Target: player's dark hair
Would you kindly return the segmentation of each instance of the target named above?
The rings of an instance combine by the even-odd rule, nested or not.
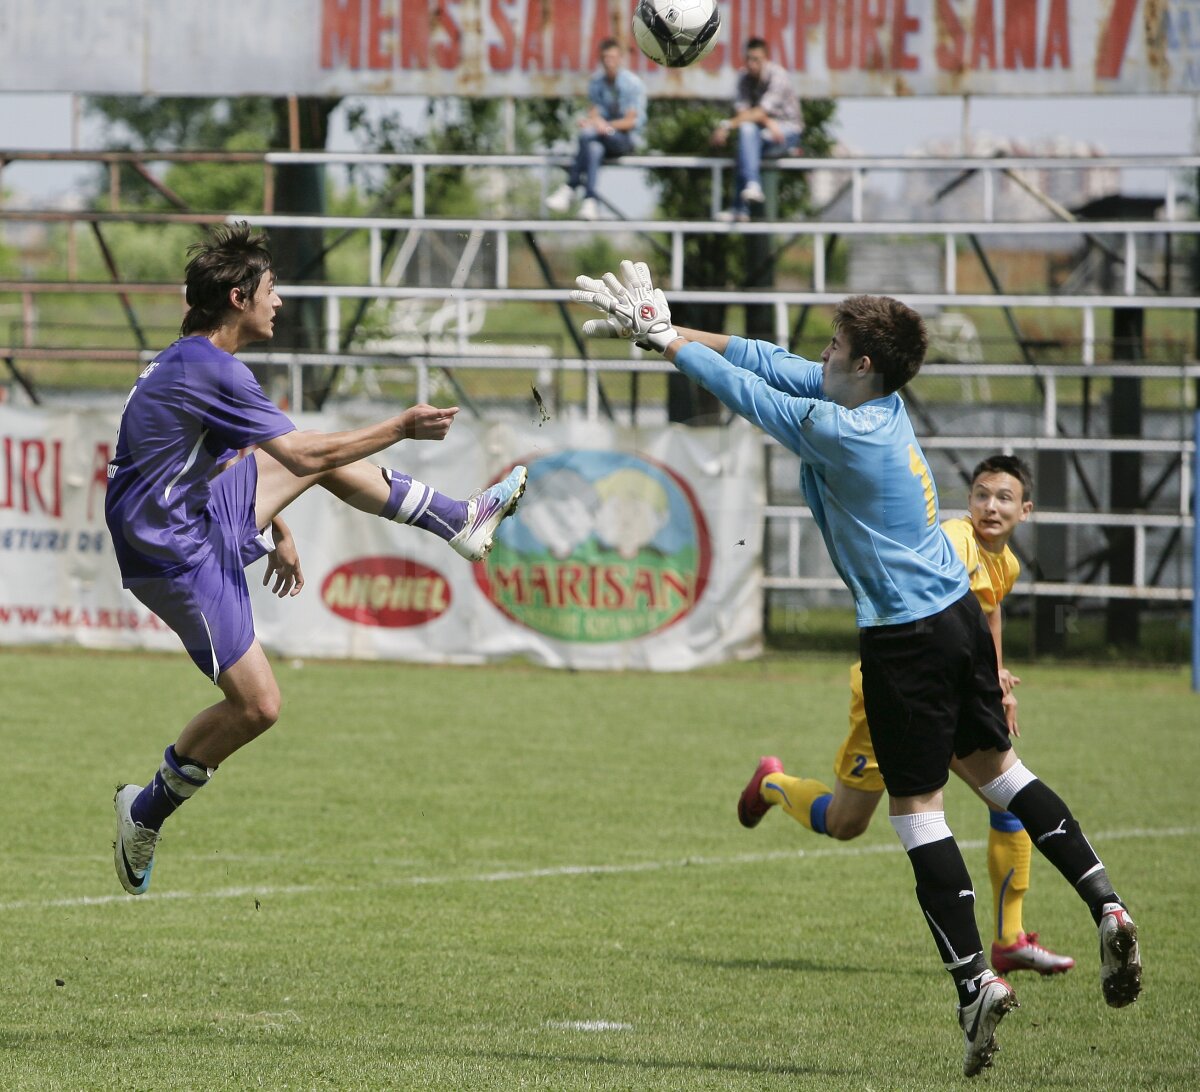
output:
[[[597,49],[597,56],[607,51],[614,48],[620,49],[620,44],[615,38],[609,37],[601,41]]]
[[[882,378],[884,394],[898,390],[917,375],[924,360],[928,339],[924,322],[916,311],[890,297],[861,295],[845,298],[835,310],[833,326],[845,339],[852,358],[869,356],[874,372]]]
[[[761,37],[752,37],[745,43],[744,53],[748,53],[752,50],[760,50],[769,56],[769,47],[767,41]]]
[[[998,454],[987,457],[976,466],[971,477],[972,486],[981,475],[991,473],[1005,473],[1018,480],[1022,488],[1022,501],[1033,501],[1033,478],[1031,469],[1023,460],[1015,456]]]
[[[180,328],[183,336],[211,332],[221,326],[230,308],[229,295],[233,289],[240,289],[248,298],[254,295],[264,274],[271,269],[271,258],[265,233],[252,234],[251,226],[244,221],[231,225],[218,225],[207,232],[206,237],[188,248],[189,259],[185,271],[185,297],[189,306]]]

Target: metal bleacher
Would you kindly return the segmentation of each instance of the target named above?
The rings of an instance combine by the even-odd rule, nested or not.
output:
[[[1076,565],[1087,577],[1023,580],[1016,591],[1036,597],[1130,600],[1181,607],[1194,599],[1189,559],[1194,537],[1195,408],[1200,379],[1194,336],[1171,359],[1155,358],[1154,350],[1120,361],[1099,332],[1111,312],[1170,313],[1190,325],[1200,310],[1194,279],[1178,274],[1179,258],[1200,252],[1200,224],[1180,196],[1181,179],[1200,170],[1200,157],[997,157],[781,159],[770,170],[819,173],[839,197],[823,215],[797,222],[770,218],[731,224],[715,220],[731,165],[727,157],[629,156],[603,169],[601,188],[612,216],[593,222],[548,216],[542,203],[553,171],[568,161],[557,156],[377,155],[357,153],[40,153],[0,150],[0,168],[23,160],[96,161],[109,167],[109,209],[0,208],[0,224],[88,224],[97,234],[110,224],[202,224],[245,219],[269,229],[304,228],[367,240],[361,269],[341,284],[280,284],[286,298],[321,300],[326,338],[320,350],[246,353],[247,362],[286,365],[293,404],[300,404],[306,368],[339,365],[361,373],[403,365],[416,400],[427,400],[438,375],[451,368],[458,377],[524,364],[584,378],[578,413],[593,419],[607,410],[602,378],[611,373],[668,373],[670,365],[635,351],[626,356],[557,353],[533,340],[505,352],[479,338],[483,308],[562,303],[568,283],[538,283],[516,261],[514,240],[561,247],[604,236],[634,256],[649,256],[673,302],[769,307],[775,340],[787,345],[809,309],[833,306],[848,292],[844,277],[828,260],[833,241],[875,240],[895,247],[899,261],[914,242],[941,259],[920,290],[892,292],[931,317],[980,313],[1071,316],[1075,336],[1062,338],[1051,363],[1027,351],[1006,363],[986,363],[966,352],[927,365],[914,398],[932,377],[961,383],[959,425],[945,419],[922,438],[944,492],[979,455],[1002,449],[1033,460],[1057,454],[1073,463],[1083,484],[1036,514],[1047,538],[1060,531],[1098,541],[1129,532],[1133,537],[1133,574],[1126,580],[1107,579],[1101,566]],[[132,211],[120,208],[120,173],[134,162],[143,176],[154,163],[219,159],[262,165],[266,211],[260,214]],[[274,212],[274,171],[302,163],[331,170],[399,168],[410,172],[411,215],[303,216]],[[1030,174],[1095,170],[1150,173],[1161,194],[1159,219],[1082,220],[1046,198],[1037,218],[1007,216],[1001,197],[1016,186],[1038,196]],[[690,286],[686,239],[703,235],[715,245],[761,234],[806,256],[807,282],[772,288],[700,289]],[[964,268],[999,248],[1093,251],[1107,258],[1111,281],[1064,293],[1053,286],[1006,292],[994,277],[987,292],[965,285]],[[833,569],[813,563],[809,510],[785,490],[767,509],[768,590],[833,595],[843,590]],[[686,221],[623,217],[613,194],[626,193],[626,172],[653,168],[697,171],[711,188],[710,219]],[[869,197],[873,177],[970,180],[972,207],[939,221],[927,206],[905,218],[871,218]],[[177,284],[114,280],[0,279],[0,299],[28,317],[58,293],[116,295],[126,300],[180,293]],[[1154,410],[1154,428],[1139,436],[1111,435],[1097,416],[1078,421],[1079,384],[1103,387],[1136,379]],[[504,195],[486,216],[442,217],[428,202],[429,173],[453,166],[502,178]],[[12,369],[35,360],[142,360],[141,347],[61,349],[38,344],[35,324],[12,321],[0,353]],[[1138,505],[1118,510],[1100,495],[1111,464],[1124,455],[1139,456],[1153,485]],[[459,262],[448,276],[415,284],[401,276],[420,239],[458,240]],[[346,348],[341,341],[350,310],[362,301],[393,301],[396,319],[392,333]],[[1020,381],[1036,393],[1036,404],[987,405],[989,393],[1005,381]],[[773,451],[771,474],[787,480],[787,453]],[[385,239],[404,240],[391,258]],[[972,324],[957,319],[950,324],[959,335]]]

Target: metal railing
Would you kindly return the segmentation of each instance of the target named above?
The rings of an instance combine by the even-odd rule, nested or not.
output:
[[[1178,492],[1166,510],[1121,513],[1039,510],[1037,521],[1048,527],[1067,525],[1133,530],[1134,578],[1128,585],[1023,580],[1016,594],[1182,602],[1193,599],[1194,589],[1153,584],[1147,571],[1147,535],[1161,533],[1196,536],[1191,465],[1196,455],[1196,438],[1122,438],[1061,435],[1058,423],[1062,380],[1134,378],[1177,384],[1181,417],[1200,380],[1200,365],[1097,364],[1097,311],[1113,309],[1200,311],[1200,295],[1175,293],[1168,282],[1158,286],[1141,268],[1157,241],[1200,246],[1200,222],[1179,220],[1179,171],[1200,169],[1200,156],[1163,157],[782,159],[769,166],[779,171],[835,171],[849,179],[850,219],[835,221],[723,223],[648,219],[590,221],[536,218],[436,218],[427,213],[428,172],[450,166],[539,172],[544,196],[547,171],[570,161],[557,156],[443,156],[325,153],[32,153],[0,151],[0,165],[28,160],[98,161],[109,166],[111,211],[0,208],[0,222],[206,224],[245,219],[267,228],[305,228],[366,234],[367,247],[359,284],[282,284],[281,294],[324,301],[324,352],[246,352],[246,362],[287,365],[293,406],[301,403],[306,368],[403,364],[410,374],[415,400],[429,401],[439,374],[529,367],[509,357],[492,359],[486,346],[455,336],[442,352],[344,352],[339,349],[346,300],[426,300],[464,310],[471,304],[561,303],[566,286],[530,287],[515,283],[512,236],[638,235],[665,240],[665,267],[657,271],[674,302],[769,306],[775,340],[787,344],[795,316],[810,307],[835,305],[846,293],[835,289],[824,257],[831,238],[937,239],[942,257],[941,292],[894,292],[920,311],[973,308],[1068,309],[1078,313],[1079,364],[976,365],[931,364],[925,377],[1032,379],[1039,390],[1038,428],[1023,435],[927,435],[922,442],[929,451],[1145,453],[1178,463]],[[1084,170],[1096,168],[1162,171],[1165,176],[1164,221],[996,221],[996,196],[1001,178],[1029,170]],[[1028,239],[1047,236],[1068,243],[1101,242],[1120,271],[1118,292],[1062,295],[1047,292],[961,292],[959,246],[966,240]],[[130,164],[143,175],[154,162],[259,162],[263,167],[266,214],[120,212],[120,170]],[[274,170],[298,162],[360,167],[411,168],[413,216],[341,217],[272,215]],[[687,290],[686,238],[698,236],[766,235],[811,249],[809,284],[803,290]],[[866,221],[863,195],[873,172],[979,172],[982,182],[980,218],[950,221]],[[432,232],[482,237],[493,245],[487,256],[490,286],[389,284],[384,237],[392,233],[410,239]],[[772,505],[767,508],[768,531],[787,540],[787,565],[766,577],[767,590],[843,589],[838,578],[803,574],[798,547],[811,515],[803,505]],[[584,414],[598,418],[603,404],[601,378],[608,373],[670,373],[668,363],[636,354],[628,358],[537,358],[537,366],[584,376]],[[0,280],[0,295],[19,295],[24,313],[34,314],[39,297],[57,294],[181,295],[178,284],[21,280]],[[0,357],[16,360],[146,360],[151,355],[134,350],[38,347],[28,324],[25,335],[0,348]],[[709,171],[716,216],[728,157],[627,156],[604,169],[668,168]]]
[[[451,167],[526,170],[541,174],[543,184],[548,168],[570,166],[571,155],[484,155],[302,151],[234,152],[212,151],[59,151],[0,149],[0,173],[6,165],[34,162],[95,163],[108,169],[110,208],[119,209],[121,196],[120,171],[125,166],[145,178],[152,164],[212,162],[261,165],[263,172],[264,210],[270,214],[274,209],[276,167],[294,165],[317,165],[346,168],[398,167],[411,169],[414,215],[425,216],[427,208],[427,179],[430,171]],[[995,219],[998,188],[1004,178],[1036,171],[1120,170],[1152,172],[1162,175],[1166,220],[1175,220],[1180,196],[1178,171],[1200,169],[1200,156],[1028,156],[865,156],[820,158],[785,157],[765,162],[765,170],[808,173],[828,170],[848,179],[852,222],[864,221],[864,198],[872,174],[886,173],[977,172],[982,180],[979,219],[988,223]],[[708,171],[712,184],[712,212],[715,218],[726,173],[733,170],[731,156],[643,154],[606,161],[605,169],[675,169]]]

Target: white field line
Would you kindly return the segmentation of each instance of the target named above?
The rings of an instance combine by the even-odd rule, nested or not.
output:
[[[819,849],[803,849],[711,857],[696,856],[672,860],[592,865],[567,865],[534,869],[400,877],[363,884],[321,884],[241,886],[205,891],[181,891],[151,892],[137,897],[121,894],[50,899],[31,899],[0,902],[0,912],[100,906],[111,904],[143,904],[156,901],[206,899],[233,899],[267,895],[271,897],[317,893],[338,893],[433,885],[517,882],[577,876],[634,874],[707,867],[732,867],[790,860],[863,857],[903,852],[898,842],[871,846],[838,845]],[[1093,842],[1184,837],[1200,834],[1199,827],[1168,827],[1164,828],[1137,828],[1098,832],[1088,839]],[[985,841],[959,839],[960,848],[973,850],[985,847]]]
[[[545,1027],[556,1030],[570,1030],[592,1032],[621,1031],[633,1030],[633,1024],[629,1023],[603,1020],[591,1020],[577,1021],[547,1021]]]

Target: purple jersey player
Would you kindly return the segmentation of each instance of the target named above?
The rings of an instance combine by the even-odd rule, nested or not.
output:
[[[505,479],[467,501],[456,500],[406,475],[365,460],[403,439],[443,440],[459,409],[418,405],[375,425],[337,433],[302,432],[267,398],[249,370],[233,355],[252,342],[271,339],[275,314],[281,306],[264,238],[244,224],[216,230],[189,250],[183,335],[144,369],[126,401],[109,476],[105,512],[124,586],[177,633],[194,663],[222,690],[223,699],[191,718],[147,786],[121,785],[116,794],[115,866],[121,883],[132,895],[148,890],[158,834],[165,819],[207,783],[218,764],[276,722],[280,707],[279,687],[255,634],[244,567],[266,554],[265,584],[281,597],[298,594],[304,582],[297,551],[280,512],[310,487],[318,484],[354,509],[436,533],[470,562],[486,556],[500,522],[514,511],[527,479],[526,467],[516,466]]]

